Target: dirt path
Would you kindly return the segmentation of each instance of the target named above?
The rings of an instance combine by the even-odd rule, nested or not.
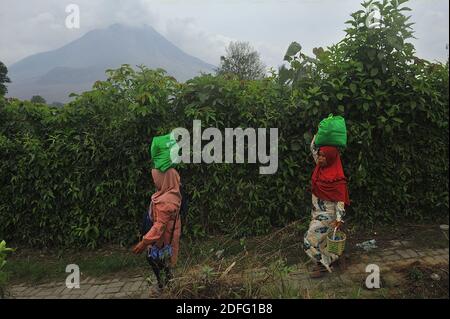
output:
[[[449,251],[448,247],[436,249],[423,247],[418,248],[409,241],[392,240],[384,243],[383,248],[377,248],[370,252],[361,251],[352,251],[345,259],[345,265],[336,266],[333,272],[320,279],[309,279],[307,266],[303,264],[297,264],[280,283],[280,297],[284,298],[291,295],[301,298],[380,298],[417,297],[448,298],[448,279]],[[81,278],[79,289],[67,289],[64,282],[54,282],[32,286],[24,284],[15,285],[7,288],[8,298],[59,299],[150,298],[150,285],[144,276],[136,276],[113,279]],[[365,281],[370,272],[366,272],[366,267],[371,264],[379,266],[381,287],[377,289],[367,289]],[[441,289],[447,289],[447,295],[443,295]]]

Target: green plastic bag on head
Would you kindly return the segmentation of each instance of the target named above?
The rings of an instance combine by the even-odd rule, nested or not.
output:
[[[318,146],[329,146],[346,147],[347,143],[347,132],[346,128],[345,119],[341,116],[334,116],[331,114],[320,122],[318,132],[315,139],[315,144]]]
[[[164,172],[171,168],[176,166],[176,163],[173,163],[171,159],[171,149],[178,146],[173,134],[172,133],[165,135],[161,136],[157,136],[153,138],[150,149],[150,155],[152,159],[154,168],[160,170],[158,171]]]

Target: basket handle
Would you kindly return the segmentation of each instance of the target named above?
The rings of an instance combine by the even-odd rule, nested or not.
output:
[[[336,235],[337,227],[334,228],[333,236],[333,240],[335,240]]]

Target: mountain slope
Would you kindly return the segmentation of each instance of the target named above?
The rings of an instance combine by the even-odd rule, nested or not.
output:
[[[8,86],[9,96],[14,96],[24,99],[29,99],[33,95],[42,95],[48,102],[57,101],[67,102],[69,93],[87,89],[97,80],[105,79],[104,70],[118,67],[122,64],[138,65],[143,64],[151,68],[162,68],[180,81],[184,81],[197,75],[201,72],[210,73],[215,67],[182,51],[149,26],[137,28],[116,24],[104,29],[97,29],[89,32],[80,38],[58,49],[29,56],[9,67],[9,75],[13,83]]]

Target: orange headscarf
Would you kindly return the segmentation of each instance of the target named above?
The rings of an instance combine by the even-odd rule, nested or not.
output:
[[[152,175],[157,191],[153,194],[151,198],[153,203],[162,205],[170,203],[176,205],[178,209],[181,204],[180,181],[180,177],[178,173],[174,168],[171,168],[164,173],[156,169],[152,169]]]

